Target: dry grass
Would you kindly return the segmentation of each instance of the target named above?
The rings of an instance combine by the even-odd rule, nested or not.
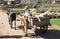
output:
[[[0,10],[0,13],[6,13],[8,12],[4,10]]]
[[[60,26],[55,25],[51,25],[53,26],[49,27],[49,29],[54,30],[60,30]]]

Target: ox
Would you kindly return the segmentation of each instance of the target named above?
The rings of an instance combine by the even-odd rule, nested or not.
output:
[[[16,28],[16,13],[11,11],[9,11],[8,13],[7,11],[9,22],[11,29],[13,28],[12,24],[13,26],[13,20],[14,22],[15,30]]]

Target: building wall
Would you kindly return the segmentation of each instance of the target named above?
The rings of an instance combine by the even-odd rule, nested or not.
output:
[[[43,1],[43,0],[42,1],[44,2],[45,1],[46,4],[47,3],[59,3],[60,1],[60,0],[45,0]]]
[[[16,1],[14,0],[3,0],[6,1]]]
[[[32,4],[33,3],[38,1],[40,0],[30,0]]]
[[[8,5],[11,4],[13,3],[11,2],[16,0],[3,0],[6,1]]]
[[[56,3],[60,3],[60,0],[55,0]]]
[[[20,0],[15,0],[15,3],[18,4],[22,1]]]
[[[19,4],[28,4],[35,3],[40,0],[21,0],[21,3]]]
[[[5,0],[0,0],[0,4],[2,4],[4,1]]]
[[[20,2],[20,4],[29,4],[34,3],[40,0],[22,0]],[[60,0],[41,0],[39,1],[42,3],[46,2],[47,3],[53,3],[53,1],[55,1],[55,3],[60,3]],[[11,1],[15,1],[15,3],[19,3],[19,0],[0,0],[0,3],[3,3],[4,1],[8,1],[8,5],[9,3],[10,5]],[[41,2],[41,1],[42,1],[43,2]]]
[[[19,4],[30,4],[30,0],[21,0],[21,3]]]
[[[1,3],[1,0],[0,1]]]

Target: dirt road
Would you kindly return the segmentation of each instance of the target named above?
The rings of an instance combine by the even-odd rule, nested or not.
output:
[[[37,38],[32,36],[24,37],[23,34],[24,36],[22,29],[17,28],[17,30],[11,29],[8,23],[8,19],[7,15],[1,12],[0,13],[0,39],[60,39],[60,31],[58,30],[50,30],[52,29],[48,30],[48,32],[44,34],[40,33],[38,33],[38,37]],[[31,30],[28,30],[28,34],[29,32],[30,34],[35,33]],[[18,21],[17,22],[17,27],[20,25]]]

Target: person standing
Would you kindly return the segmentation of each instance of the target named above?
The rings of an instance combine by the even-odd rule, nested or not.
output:
[[[25,16],[30,16],[30,11],[29,6],[25,6]]]
[[[8,3],[4,2],[1,7],[3,13],[4,11],[4,13],[7,12],[8,8],[7,4]]]
[[[33,4],[32,9],[32,13],[34,16],[37,12],[37,4]]]
[[[4,2],[2,5],[2,10],[7,10],[8,9],[7,2]]]

